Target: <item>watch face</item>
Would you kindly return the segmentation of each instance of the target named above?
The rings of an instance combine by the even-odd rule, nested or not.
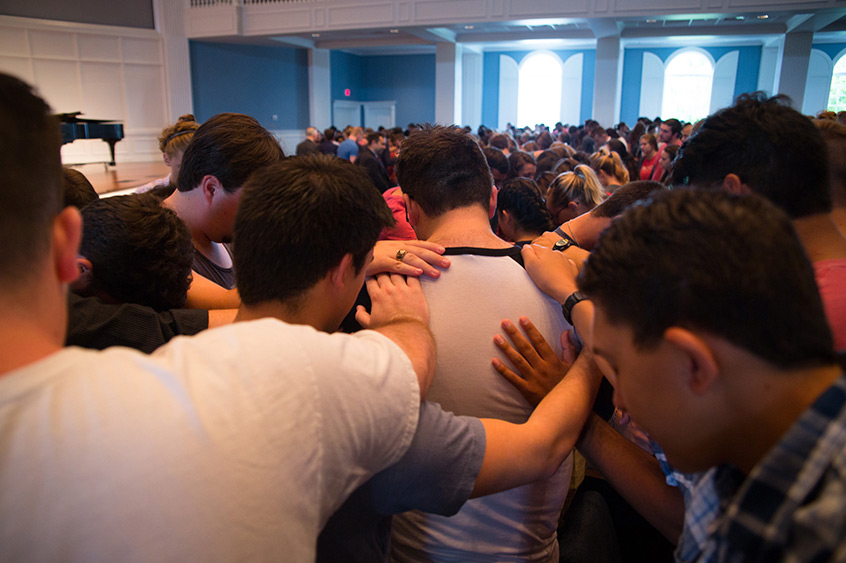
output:
[[[554,243],[552,249],[558,251],[563,251],[570,247],[574,243],[568,239],[563,238]]]

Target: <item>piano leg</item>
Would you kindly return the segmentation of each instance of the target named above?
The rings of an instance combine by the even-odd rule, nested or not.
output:
[[[115,157],[115,144],[121,139],[103,139],[109,146],[111,159],[108,165],[112,166],[116,166]]]

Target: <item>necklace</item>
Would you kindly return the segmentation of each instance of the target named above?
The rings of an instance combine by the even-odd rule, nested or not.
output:
[[[577,246],[581,248],[574,234],[571,226],[569,220],[566,224],[566,225],[570,233],[570,236]]]

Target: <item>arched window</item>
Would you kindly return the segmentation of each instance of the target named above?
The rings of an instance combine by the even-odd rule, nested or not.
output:
[[[714,71],[714,66],[708,56],[696,50],[684,50],[671,58],[666,65],[664,76],[663,92],[661,116],[665,119],[673,117],[683,121],[694,122],[709,115]]]
[[[827,109],[831,111],[837,112],[846,110],[846,55],[842,55],[838,60],[833,69]]]
[[[561,110],[562,64],[559,58],[552,53],[544,52],[537,52],[527,56],[520,65],[518,79],[517,121],[519,126],[528,126],[533,127],[537,124],[543,123],[549,126],[559,121],[561,117]]]

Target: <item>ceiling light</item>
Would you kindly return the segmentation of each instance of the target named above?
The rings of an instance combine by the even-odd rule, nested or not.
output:
[[[465,25],[464,28],[466,30],[470,30],[474,29],[474,26],[472,25]]]
[[[316,38],[320,37],[320,34],[319,33],[313,33],[310,35],[314,38]]]
[[[762,20],[768,19],[769,17],[767,14],[757,15],[757,19]]]
[[[390,33],[394,34],[398,34],[399,32],[399,30],[397,29],[389,29]]]
[[[737,21],[744,21],[745,19],[745,17],[743,16],[737,16],[733,18]]]
[[[648,19],[647,18],[646,23],[651,24],[657,23],[657,20],[655,19]]]

